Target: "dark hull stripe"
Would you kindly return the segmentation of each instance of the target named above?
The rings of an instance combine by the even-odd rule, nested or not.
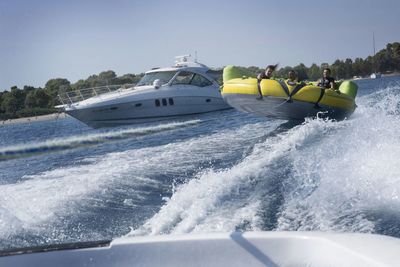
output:
[[[191,113],[179,114],[175,115],[161,116],[154,116],[136,117],[131,117],[120,119],[115,119],[97,120],[92,120],[90,121],[97,122],[116,121],[135,120],[154,119],[158,118],[160,119],[164,119],[174,117],[187,116],[201,114],[213,112],[218,111],[227,110],[232,108],[230,107],[222,109],[207,111],[203,112]]]

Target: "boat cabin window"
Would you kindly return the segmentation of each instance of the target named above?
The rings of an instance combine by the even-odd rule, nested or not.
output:
[[[209,86],[213,83],[201,75],[199,74],[186,71],[181,71],[175,78],[172,84],[186,84],[201,87]]]
[[[157,79],[161,80],[161,84],[165,84],[169,82],[173,77],[176,73],[176,71],[163,71],[161,72],[156,72],[146,73],[138,83],[136,86],[140,86],[153,85],[153,82]]]
[[[202,87],[208,86],[212,85],[212,82],[211,82],[207,79],[204,77],[198,74],[195,74],[195,75],[192,80],[191,83],[191,85]]]
[[[223,70],[222,69],[218,70],[209,70],[205,73],[220,85],[224,84],[223,83]]]
[[[175,78],[172,84],[190,84],[191,81],[194,75],[194,73],[185,71],[181,71]]]

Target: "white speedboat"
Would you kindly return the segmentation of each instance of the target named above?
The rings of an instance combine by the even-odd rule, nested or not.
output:
[[[381,74],[379,73],[372,73],[370,76],[371,79],[376,79],[381,78]]]
[[[400,240],[393,237],[368,234],[334,233],[300,232],[235,232],[227,233],[151,236],[143,237],[127,237],[108,241],[88,242],[0,251],[0,266],[26,267],[31,266],[76,266],[91,266],[95,267],[116,266],[122,267],[130,266],[249,266],[279,267],[284,266],[322,266],[351,267],[355,266],[372,267],[379,267],[400,266]]]
[[[98,93],[95,88],[88,89],[84,92],[68,92],[59,97],[64,105],[57,106],[68,114],[77,119],[94,128],[155,121],[173,118],[178,116],[204,113],[214,111],[222,110],[230,108],[223,100],[220,93],[220,86],[216,80],[217,72],[200,63],[187,61],[188,56],[180,56],[173,67],[165,68],[158,68],[147,71],[142,79],[136,85],[126,89],[120,88],[116,90],[101,94]],[[88,99],[83,95],[89,95]],[[77,97],[79,101],[72,99]]]

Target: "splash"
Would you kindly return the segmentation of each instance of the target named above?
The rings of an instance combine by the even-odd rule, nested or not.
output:
[[[221,161],[229,156],[234,151],[242,151],[246,141],[259,138],[261,132],[269,129],[264,123],[243,125],[241,128],[223,130],[210,135],[202,135],[183,141],[157,146],[134,149],[86,158],[70,167],[56,169],[33,175],[25,175],[20,183],[0,185],[0,235],[4,240],[9,236],[15,236],[22,232],[36,233],[41,236],[49,236],[54,241],[53,232],[53,226],[62,224],[63,220],[70,221],[74,219],[78,220],[98,206],[118,209],[139,207],[143,208],[149,200],[149,196],[157,196],[161,202],[160,192],[168,192],[175,180],[186,173],[199,169],[202,164],[212,161]],[[232,139],[239,141],[235,145],[231,145],[229,150],[225,149]],[[57,239],[72,240],[74,236],[61,237],[57,235]],[[152,209],[156,202],[150,202],[148,209]],[[80,236],[78,230],[74,235]],[[246,134],[251,130],[255,130],[250,134]]]
[[[172,196],[156,214],[140,227],[132,231],[129,235],[149,235],[177,233],[246,230],[307,230],[386,233],[399,236],[399,224],[395,218],[399,218],[400,202],[400,167],[398,155],[400,155],[400,124],[398,124],[400,111],[400,87],[391,86],[377,92],[361,97],[358,101],[359,107],[352,119],[340,122],[317,120],[308,120],[303,124],[276,135],[272,135],[262,142],[256,144],[251,153],[235,166],[227,169],[218,171],[211,168],[198,174],[188,182],[178,187]]]
[[[136,235],[178,233],[184,233],[200,231],[233,231],[237,225],[246,224],[252,229],[257,229],[259,223],[258,209],[263,191],[259,189],[265,184],[276,183],[281,174],[278,170],[273,177],[269,172],[286,157],[289,152],[295,149],[298,144],[304,143],[309,139],[316,138],[321,130],[320,127],[325,128],[329,123],[322,123],[318,121],[293,128],[286,133],[271,137],[264,142],[256,145],[251,154],[238,164],[229,169],[219,171],[209,170],[203,173],[179,187],[173,195],[155,216],[145,223],[142,227],[131,232],[130,235]]]
[[[391,86],[377,92],[370,94],[359,99],[359,107],[353,119],[346,122],[346,126],[327,138],[324,142],[296,152],[293,158],[294,165],[292,181],[293,187],[286,195],[286,201],[279,219],[278,230],[316,230],[331,231],[372,232],[399,235],[398,230],[396,234],[382,229],[398,228],[399,222],[392,225],[382,225],[389,223],[384,217],[399,218],[398,212],[393,212],[400,209],[400,162],[398,156],[400,152],[400,125],[396,123],[399,119],[400,103],[400,86]]]

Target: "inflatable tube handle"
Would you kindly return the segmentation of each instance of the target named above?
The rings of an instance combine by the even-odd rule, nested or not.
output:
[[[320,95],[317,101],[314,106],[315,109],[320,109],[321,107],[320,108],[319,103],[322,99],[325,93],[325,88],[320,87],[321,90]]]
[[[262,93],[261,86],[260,82],[261,84],[261,80],[257,79],[257,88],[259,93],[259,97],[255,98],[259,100],[263,99],[263,95]]]

